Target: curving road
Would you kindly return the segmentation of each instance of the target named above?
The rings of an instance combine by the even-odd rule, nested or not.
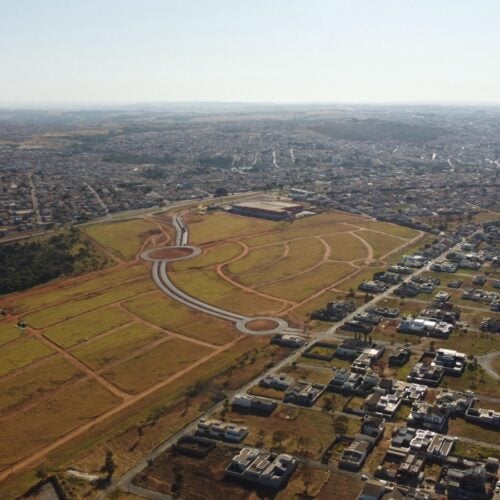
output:
[[[496,380],[500,382],[500,374],[495,370],[491,364],[491,362],[495,357],[500,356],[500,351],[495,351],[482,356],[476,356],[479,363],[490,376]]]
[[[193,297],[180,289],[173,283],[168,275],[167,268],[169,262],[194,257],[202,252],[199,248],[188,245],[189,235],[189,230],[187,226],[180,215],[174,214],[172,223],[176,231],[176,245],[179,247],[190,248],[192,251],[191,255],[177,258],[167,259],[163,259],[151,257],[151,253],[158,250],[157,248],[143,252],[141,256],[143,260],[153,262],[152,277],[158,288],[164,293],[175,300],[191,308],[220,319],[232,322],[241,333],[255,335],[267,335],[279,333],[291,333],[296,334],[300,331],[289,328],[288,324],[285,320],[275,317],[255,317],[238,314],[204,302]],[[253,330],[247,327],[247,323],[256,320],[269,320],[275,323],[276,327],[268,330],[260,331]]]

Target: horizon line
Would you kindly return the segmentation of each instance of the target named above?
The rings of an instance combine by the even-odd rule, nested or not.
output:
[[[28,101],[0,102],[0,110],[33,109],[45,109],[70,107],[75,108],[100,108],[109,107],[113,108],[131,106],[155,106],[180,105],[199,106],[208,105],[231,106],[275,106],[279,107],[292,106],[427,106],[480,107],[495,107],[500,106],[500,101],[460,100],[452,100],[448,101],[442,100],[414,100],[378,101],[374,100],[318,101],[251,101],[229,100],[184,100],[146,101],[90,101],[52,100],[48,101],[40,100]]]

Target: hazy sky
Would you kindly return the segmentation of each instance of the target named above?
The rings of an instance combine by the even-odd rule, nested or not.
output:
[[[454,101],[500,102],[500,0],[93,0],[0,0],[0,102],[74,102],[209,101],[333,102]]]

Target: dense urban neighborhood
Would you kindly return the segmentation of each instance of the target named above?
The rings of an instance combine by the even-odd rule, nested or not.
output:
[[[441,217],[443,225],[449,216],[465,218],[481,209],[498,206],[498,108],[336,106],[332,107],[260,108],[236,106],[217,113],[199,113],[175,108],[121,111],[70,112],[0,111],[0,152],[2,160],[0,204],[0,230],[6,235],[88,221],[118,211],[162,206],[180,200],[193,200],[230,193],[276,190],[291,194],[294,200],[305,200],[316,205],[367,214],[380,219],[429,230],[428,218]]]
[[[413,106],[224,106],[195,111],[182,105],[88,111],[0,111],[1,246],[0,357],[0,417],[5,437],[0,447],[0,497],[53,500],[89,498],[160,499],[250,498],[361,500],[500,499],[500,111],[496,108]]]

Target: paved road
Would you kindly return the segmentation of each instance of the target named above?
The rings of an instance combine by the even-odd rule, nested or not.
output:
[[[238,314],[204,302],[186,293],[177,287],[170,279],[167,272],[168,260],[158,260],[153,263],[152,273],[152,277],[157,287],[164,293],[175,300],[191,308],[212,316],[234,323],[236,328],[242,333],[256,335],[267,335],[277,333],[298,333],[298,330],[289,328],[287,322],[281,318],[267,317],[276,323],[277,327],[266,331],[254,331],[246,327],[246,323],[257,318]],[[175,214],[172,219],[173,225],[176,231],[176,246],[187,246],[189,238],[189,230],[187,226],[180,215]],[[146,251],[143,258],[150,259],[148,255],[150,251]]]
[[[237,391],[230,392],[226,393],[226,399],[216,404],[205,412],[199,417],[185,426],[157,447],[140,462],[133,467],[117,480],[105,491],[99,494],[96,499],[103,500],[105,494],[116,489],[128,490],[131,483],[132,479],[146,467],[150,461],[155,459],[173,445],[181,436],[194,432],[200,419],[209,417],[223,408],[227,400],[231,399],[235,393],[246,392],[262,378],[269,374],[277,373],[287,365],[299,359],[308,347],[306,344],[292,353],[277,364],[260,374]],[[371,307],[391,294],[398,285],[394,285],[385,292],[377,296],[366,304],[362,306],[342,320],[330,328],[319,334],[316,340],[320,341],[328,339],[335,339],[340,337],[336,332],[345,322],[350,320],[357,314]],[[440,255],[431,261],[424,267],[415,271],[413,275],[418,275],[428,271],[429,267],[442,256]],[[456,246],[446,252],[458,248],[458,243]],[[319,464],[313,461],[308,461],[315,464],[315,466]],[[409,276],[406,281],[410,280],[412,276]],[[478,441],[478,444],[485,444]],[[325,466],[320,464],[322,468]]]
[[[276,152],[274,149],[272,153],[273,159],[273,166],[278,169],[280,168],[278,164],[277,163],[277,157]]]
[[[79,224],[75,224],[79,227],[94,224],[101,222],[114,221],[123,221],[151,216],[173,210],[185,208],[192,206],[197,206],[201,203],[214,202],[214,197],[208,197],[195,200],[186,200],[169,205],[165,207],[158,206],[154,206],[147,209],[141,209],[117,212]],[[27,231],[21,235],[12,236],[0,239],[0,244],[22,240],[43,234],[49,234],[59,232],[62,228],[55,228],[53,229],[43,229],[31,231]],[[236,200],[269,194],[263,191],[251,191],[253,192],[242,193],[231,195],[224,197],[216,198],[217,202]],[[66,227],[70,227],[69,223]]]
[[[105,212],[107,214],[109,213],[109,209],[95,189],[87,182],[84,183],[87,187],[92,193],[101,207]]]
[[[500,351],[496,351],[490,353],[486,355],[477,357],[479,363],[485,370],[488,374],[496,380],[500,380],[500,374],[498,374],[496,370],[492,367],[491,362],[495,357],[500,356]]]
[[[39,203],[37,194],[36,189],[33,178],[33,174],[30,172],[28,177],[29,179],[30,188],[32,200],[33,207],[36,215],[36,220],[38,224],[42,223],[40,211],[39,207]]]

